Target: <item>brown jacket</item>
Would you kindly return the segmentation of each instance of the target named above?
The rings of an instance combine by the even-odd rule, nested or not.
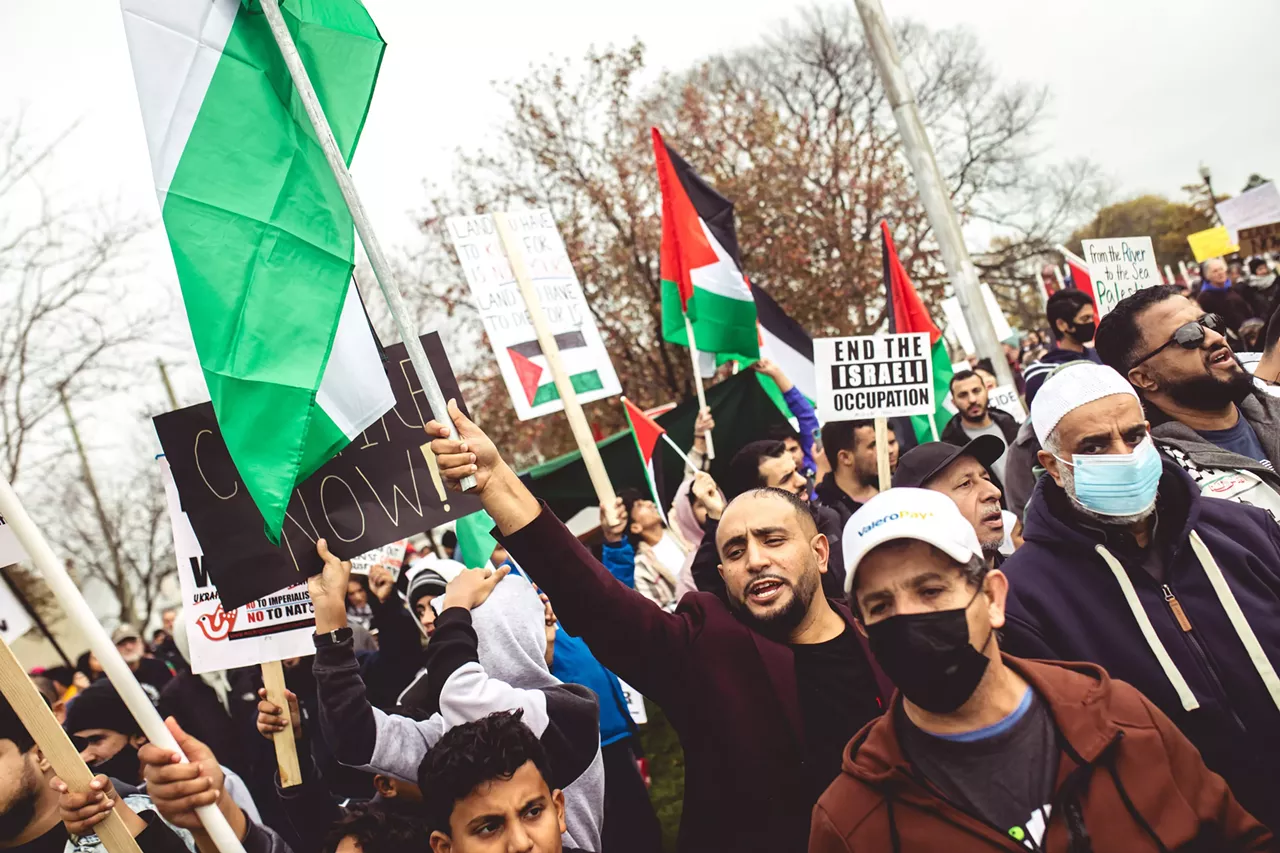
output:
[[[1004,655],[1005,663],[1021,675],[1048,705],[1061,737],[1058,780],[1042,851],[1140,853],[1146,851],[1275,851],[1273,835],[1238,804],[1220,776],[1208,770],[1194,747],[1160,711],[1128,683],[1111,680],[1104,670],[1091,664],[1027,661]],[[893,698],[893,711],[868,724],[847,746],[842,771],[814,808],[809,853],[844,851],[910,853],[1029,849],[942,798],[909,764],[901,748],[893,722],[901,702],[900,693]]]

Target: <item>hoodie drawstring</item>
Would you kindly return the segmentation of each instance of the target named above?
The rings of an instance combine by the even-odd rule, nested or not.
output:
[[[1170,853],[1169,849],[1155,832],[1149,823],[1136,808],[1133,803],[1122,783],[1113,758],[1107,761],[1107,767],[1123,803],[1134,820],[1155,842],[1160,853]]]
[[[893,802],[893,795],[891,791],[885,791],[885,797],[892,853],[900,853],[901,849],[900,840],[896,824],[895,812]]]
[[[1224,610],[1276,706],[1280,709],[1280,679],[1249,624],[1216,561],[1194,529],[1190,534],[1190,543],[1213,587]]]
[[[1198,700],[1157,635],[1153,626],[1138,597],[1132,582],[1124,568],[1105,546],[1098,544],[1095,549],[1108,565],[1121,589],[1125,599],[1148,645],[1161,667],[1166,677],[1175,689],[1184,710],[1191,711],[1200,708]],[[1192,542],[1198,541],[1198,536]]]

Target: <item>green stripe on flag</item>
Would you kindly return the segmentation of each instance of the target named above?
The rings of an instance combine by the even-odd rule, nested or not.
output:
[[[735,299],[695,287],[694,293],[689,302],[689,314],[699,351],[729,355],[743,362],[756,361],[760,356],[755,301]],[[664,340],[686,347],[689,345],[676,283],[663,280],[661,302]]]
[[[597,371],[593,370],[571,375],[570,382],[576,393],[580,394],[598,390],[604,387],[602,380]],[[554,382],[550,382],[538,387],[531,405],[535,407],[539,405],[559,399],[559,392]]]
[[[947,395],[953,374],[950,358],[943,338],[940,334],[931,349],[931,357],[934,381],[933,383],[936,408],[933,419],[937,432],[936,437],[930,427],[930,421],[928,415],[918,415],[911,418],[917,441],[921,443],[939,440],[942,432],[953,415],[942,405]]]
[[[481,568],[487,565],[498,541],[491,534],[494,524],[491,517],[483,509],[456,520],[455,531],[458,541],[460,561],[469,568]]]

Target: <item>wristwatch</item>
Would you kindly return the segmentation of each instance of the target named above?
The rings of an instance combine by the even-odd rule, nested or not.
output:
[[[352,638],[353,634],[352,627],[345,626],[326,633],[317,633],[314,637],[314,644],[317,649],[339,644]]]

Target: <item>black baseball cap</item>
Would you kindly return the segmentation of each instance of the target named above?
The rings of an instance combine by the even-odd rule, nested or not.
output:
[[[892,480],[892,487],[913,487],[922,488],[948,466],[962,456],[972,456],[990,471],[993,465],[1006,450],[1005,443],[994,435],[980,435],[962,446],[939,441],[921,444],[910,450],[900,458]]]

